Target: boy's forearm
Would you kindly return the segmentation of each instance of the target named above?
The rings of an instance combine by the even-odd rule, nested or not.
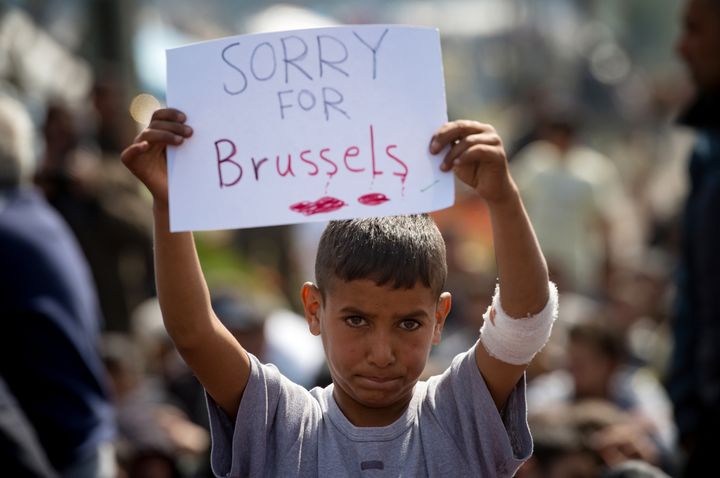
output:
[[[249,377],[250,359],[236,339],[221,323],[212,311],[210,297],[197,254],[192,233],[188,232],[178,233],[169,232],[168,206],[156,203],[154,207],[155,229],[155,262],[158,293],[165,326],[176,347],[207,392],[233,421]]]
[[[507,198],[500,202],[488,204],[492,223],[493,237],[501,294],[501,304],[506,313],[513,317],[519,318],[536,313],[543,309],[548,300],[548,272],[546,263],[528,216],[523,205],[519,192],[514,187],[512,193]]]
[[[204,332],[212,327],[212,316],[209,293],[202,271],[191,232],[173,233],[169,232],[169,218],[167,205],[156,203],[153,208],[154,220],[154,250],[157,290],[166,329],[177,346],[191,345],[192,341],[200,338]]]

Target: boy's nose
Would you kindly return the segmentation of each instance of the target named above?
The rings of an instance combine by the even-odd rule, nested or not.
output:
[[[373,365],[379,368],[383,368],[393,364],[395,360],[394,348],[388,337],[374,337],[369,345],[368,354],[368,361]]]

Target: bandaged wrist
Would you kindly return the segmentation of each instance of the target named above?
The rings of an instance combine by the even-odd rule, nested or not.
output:
[[[484,323],[480,330],[480,341],[491,356],[506,363],[517,365],[529,363],[538,352],[542,349],[549,339],[553,324],[558,314],[558,293],[555,283],[549,282],[549,297],[545,306],[539,313],[523,318],[511,318],[502,308],[500,298],[500,291],[499,284],[496,288],[492,304],[483,316]],[[494,317],[490,316],[494,309]]]

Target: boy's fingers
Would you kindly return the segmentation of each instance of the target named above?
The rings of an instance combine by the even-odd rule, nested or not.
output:
[[[459,167],[468,164],[479,164],[483,162],[483,159],[489,158],[493,156],[493,148],[495,147],[485,144],[472,144],[448,162],[443,162],[440,168],[444,171],[449,171],[455,167]]]
[[[148,129],[157,130],[161,130],[168,131],[181,136],[185,137],[189,137],[192,133],[192,129],[191,127],[175,121],[168,121],[155,119],[149,124]]]
[[[456,164],[460,161],[465,152],[470,148],[477,145],[494,146],[500,145],[501,142],[497,134],[488,131],[483,133],[473,134],[464,137],[454,142],[453,145],[444,158],[441,164],[441,170],[448,171]]]
[[[171,121],[184,123],[186,119],[186,115],[181,111],[174,108],[162,108],[155,111],[152,116],[151,121],[158,120]]]
[[[154,117],[149,127],[143,130],[135,139],[134,143],[126,148],[121,154],[121,160],[126,164],[130,163],[141,154],[149,150],[151,146],[159,146],[163,147],[169,144],[174,145],[179,145],[183,142],[185,138],[192,135],[192,129],[188,126],[179,123],[175,120],[162,120],[153,115]],[[168,115],[176,115],[176,110],[167,114]],[[164,117],[164,113],[156,116]]]
[[[452,164],[454,166],[458,166],[466,164],[482,162],[482,160],[491,157],[493,152],[493,146],[485,144],[473,144],[464,151],[457,157],[453,159]]]
[[[138,156],[149,149],[149,142],[145,141],[134,143],[125,149],[121,154],[121,159],[123,163],[127,164],[132,161]]]
[[[430,147],[431,153],[436,154],[442,150],[446,145],[456,141],[466,136],[477,133],[494,132],[494,128],[490,125],[468,120],[459,120],[447,123],[438,129],[433,136]]]
[[[169,144],[178,145],[182,143],[184,139],[183,136],[178,135],[168,131],[152,129],[149,128],[142,131],[137,137],[136,142],[146,141],[151,144]]]
[[[472,146],[473,142],[469,141],[471,137],[467,137],[453,143],[451,148],[445,156],[441,164],[441,170],[446,171],[451,170],[454,165],[455,160],[470,147]]]

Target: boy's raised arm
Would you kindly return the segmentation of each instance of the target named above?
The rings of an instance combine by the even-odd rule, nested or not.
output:
[[[167,172],[165,151],[168,144],[179,145],[192,134],[192,130],[184,124],[185,116],[182,112],[169,108],[156,111],[149,126],[139,134],[134,143],[123,151],[122,160],[126,167],[147,186],[153,197],[155,270],[158,296],[165,326],[179,352],[213,399],[234,420],[250,371],[249,357],[235,338],[221,323],[212,310],[210,303],[210,296],[196,251],[193,237],[191,232],[171,233],[169,228]]]
[[[437,154],[447,146],[451,146],[441,165],[443,171],[454,170],[458,178],[475,189],[487,203],[491,218],[501,297],[501,306],[505,313],[518,321],[543,310],[549,300],[548,273],[546,263],[516,186],[510,175],[502,142],[492,126],[467,120],[448,122],[436,132],[431,143],[431,152]],[[476,361],[497,407],[501,409],[526,368],[528,364],[515,365],[499,359],[490,354],[484,346],[477,346],[476,351]]]

